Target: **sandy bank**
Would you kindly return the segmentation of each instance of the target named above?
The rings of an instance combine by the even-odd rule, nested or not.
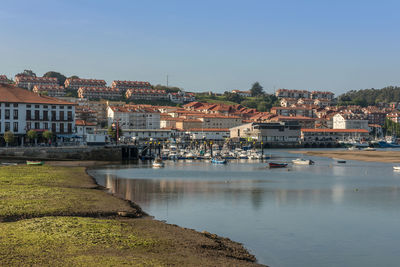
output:
[[[325,151],[291,151],[291,153],[297,153],[295,154],[301,153],[306,155],[326,157],[342,159],[351,160],[365,161],[370,162],[375,162],[396,163],[400,163],[400,151],[356,151],[342,150],[336,151],[338,150],[332,151],[327,150]]]

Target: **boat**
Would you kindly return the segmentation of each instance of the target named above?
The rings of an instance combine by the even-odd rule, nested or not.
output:
[[[363,149],[365,151],[375,151],[376,149],[372,147],[368,147]]]
[[[300,165],[310,165],[314,164],[314,161],[310,160],[309,160],[298,158],[299,159],[292,160],[293,164]]]
[[[360,149],[354,146],[352,146],[347,149],[353,151],[355,150],[359,150]]]
[[[17,163],[9,163],[5,162],[0,164],[3,166],[15,166],[19,164]]]
[[[211,162],[214,164],[226,164],[227,162],[228,161],[222,158],[218,157],[216,158],[212,158]]]
[[[393,166],[393,170],[396,171],[400,171],[400,166]]]
[[[270,168],[284,168],[289,164],[285,163],[275,163],[271,162],[269,163],[268,163]]]
[[[45,163],[41,161],[26,161],[26,164],[29,165],[42,165]]]
[[[378,143],[379,147],[384,148],[400,147],[400,145],[393,142],[389,142],[391,143],[384,141],[379,141]]]
[[[342,163],[342,164],[347,162],[344,160],[337,160],[337,163]]]
[[[161,158],[156,158],[158,159],[155,159],[152,165],[153,168],[160,168],[164,167],[165,164],[164,163]]]

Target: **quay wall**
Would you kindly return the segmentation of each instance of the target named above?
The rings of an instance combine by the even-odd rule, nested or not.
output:
[[[122,160],[123,155],[121,147],[17,147],[13,147],[9,148],[0,148],[0,159],[25,159],[29,160],[33,159],[38,160],[93,160],[114,161],[118,161]]]

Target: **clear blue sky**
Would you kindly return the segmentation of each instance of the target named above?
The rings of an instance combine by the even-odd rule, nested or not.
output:
[[[219,92],[234,89],[248,89],[254,81],[259,81],[267,92],[273,92],[274,88],[330,90],[338,94],[350,89],[379,88],[389,85],[400,85],[400,28],[400,1],[284,0],[250,0],[244,1],[206,0],[190,1],[184,0],[134,1],[69,0],[61,1],[2,0],[0,10],[0,74],[11,76],[26,69],[33,69],[39,76],[50,70],[59,71],[67,76],[76,75],[85,78],[105,79],[109,83],[113,80],[144,80],[156,84],[165,84],[168,73],[172,85],[195,91],[213,90]]]

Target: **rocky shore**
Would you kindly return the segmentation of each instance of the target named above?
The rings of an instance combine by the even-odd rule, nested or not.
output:
[[[0,168],[0,265],[46,265],[59,266],[63,265],[108,266],[130,265],[171,266],[262,266],[256,260],[241,244],[207,232],[199,232],[155,220],[148,216],[136,204],[118,198],[106,193],[105,189],[97,185],[92,177],[86,174],[86,168],[99,162],[84,162],[52,162],[43,166],[9,166]]]

